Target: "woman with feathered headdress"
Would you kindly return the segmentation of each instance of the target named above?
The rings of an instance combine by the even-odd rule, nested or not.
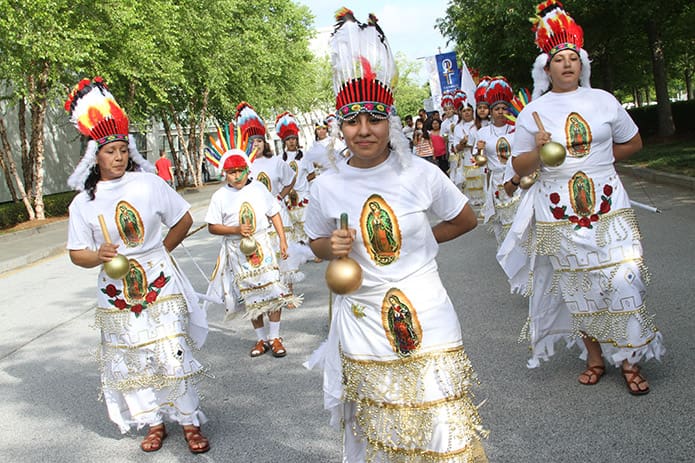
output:
[[[192,354],[204,344],[208,329],[206,317],[188,280],[180,271],[169,253],[183,240],[192,223],[189,204],[160,178],[153,174],[154,169],[138,152],[129,131],[129,120],[100,77],[91,80],[83,79],[69,95],[65,107],[79,132],[90,139],[86,152],[68,182],[72,187],[81,191],[71,203],[67,246],[72,262],[86,268],[108,265],[119,253],[126,258],[126,273],[118,277],[102,268],[98,280],[96,324],[101,330],[101,344],[98,354],[103,394],[111,420],[125,433],[134,428],[148,427],[148,433],[140,445],[144,452],[158,451],[167,435],[164,420],[172,421],[182,426],[189,450],[194,453],[204,453],[211,447],[199,428],[207,420],[200,408],[196,384],[205,374],[205,370]],[[162,225],[170,228],[162,241]]]
[[[363,282],[355,292],[335,297],[328,340],[312,356],[306,366],[321,365],[324,371],[324,404],[331,411],[333,424],[344,423],[343,461],[352,463],[368,461],[433,461],[470,462],[487,461],[480,440],[482,430],[476,406],[471,402],[470,389],[474,374],[462,345],[459,321],[437,271],[435,259],[439,243],[453,239],[477,226],[476,217],[465,196],[438,167],[412,154],[393,105],[393,94],[397,73],[391,49],[374,16],[366,24],[356,21],[351,11],[342,9],[331,41],[337,116],[349,153],[347,160],[338,164],[335,172],[323,174],[314,181],[304,226],[316,256],[329,260],[349,255],[362,266]],[[350,222],[347,230],[336,230],[342,213],[347,213]],[[442,220],[433,227],[429,224],[428,212]]]
[[[529,367],[535,367],[555,353],[555,342],[563,341],[569,346],[577,344],[582,350],[580,357],[587,363],[577,380],[584,385],[596,385],[606,371],[606,363],[620,368],[629,393],[635,395],[647,394],[650,387],[637,364],[664,355],[663,338],[645,304],[646,284],[650,276],[643,261],[639,228],[627,194],[614,167],[614,162],[627,158],[642,148],[638,127],[612,94],[589,86],[590,65],[587,53],[583,48],[583,31],[557,0],[547,0],[537,6],[533,29],[540,52],[533,66],[534,98],[518,115],[512,161],[515,171],[524,176],[538,170],[538,179],[521,201],[517,218],[497,257],[510,279],[512,290],[530,295],[528,331],[531,344]],[[564,162],[542,162],[543,146],[552,141],[566,152]]]

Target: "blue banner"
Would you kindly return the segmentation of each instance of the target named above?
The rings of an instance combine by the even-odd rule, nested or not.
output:
[[[449,53],[440,54],[435,56],[436,60],[437,71],[439,76],[439,80],[442,93],[449,91],[454,91],[460,88],[461,77],[461,73],[458,66],[456,54],[455,52],[447,52]]]

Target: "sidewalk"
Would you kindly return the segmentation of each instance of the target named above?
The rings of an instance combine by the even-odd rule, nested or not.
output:
[[[33,263],[45,258],[61,254],[66,250],[68,224],[67,217],[65,219],[33,228],[0,235],[0,275]],[[198,189],[187,188],[178,191],[191,205],[191,210],[200,207],[206,207],[212,194],[220,187],[219,182],[210,182]],[[193,224],[192,229],[196,228],[199,224]]]

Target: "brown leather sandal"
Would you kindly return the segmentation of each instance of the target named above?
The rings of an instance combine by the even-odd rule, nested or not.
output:
[[[579,382],[584,385],[593,385],[597,384],[605,372],[605,366],[599,365],[589,367],[588,364],[585,371],[581,373],[578,379]],[[586,377],[588,381],[584,382],[581,379],[582,377]]]
[[[621,369],[627,387],[630,394],[635,395],[644,395],[650,392],[649,384],[646,385],[646,389],[642,389],[640,386],[648,382],[646,380],[643,376],[641,376],[639,367],[635,366],[628,369],[623,366]],[[633,390],[633,384],[635,388]]]
[[[190,451],[195,454],[207,452],[210,448],[208,439],[201,434],[200,427],[194,426],[183,426],[184,437],[188,445]]]
[[[268,343],[264,340],[259,340],[254,346],[250,352],[250,356],[253,357],[257,357],[266,353],[269,349]]]
[[[272,351],[272,355],[275,357],[283,357],[287,355],[286,349],[283,346],[281,338],[275,338],[270,342],[270,347]]]
[[[158,451],[162,447],[163,441],[167,436],[166,430],[164,424],[159,424],[161,425],[150,426],[147,434],[141,443],[141,449],[145,452],[151,452]]]

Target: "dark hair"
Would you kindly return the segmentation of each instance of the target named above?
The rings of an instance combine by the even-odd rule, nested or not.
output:
[[[269,143],[267,140],[263,139],[264,146],[262,154],[265,157],[271,157],[274,156]]]
[[[303,156],[303,153],[301,149],[298,149],[295,157],[294,160],[297,161],[301,160]],[[283,157],[282,155],[283,161],[287,161],[288,158],[287,153],[286,151],[283,151]]]
[[[96,191],[97,185],[100,179],[100,171],[99,166],[96,164],[91,167],[90,172],[84,184],[84,190],[88,195],[90,200],[94,200]],[[130,157],[125,171],[135,171],[136,165]]]

